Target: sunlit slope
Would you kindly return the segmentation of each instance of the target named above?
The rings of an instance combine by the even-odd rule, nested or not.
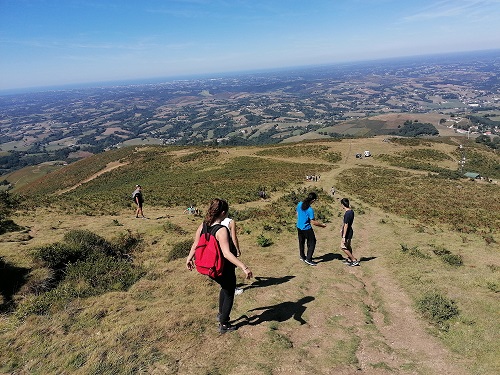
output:
[[[451,139],[441,140],[370,138],[257,147],[211,148],[179,147],[152,147],[123,149],[119,157],[104,153],[106,160],[88,159],[89,170],[76,178],[78,162],[50,175],[26,190],[34,209],[14,217],[17,223],[29,229],[30,238],[14,233],[0,244],[0,254],[10,265],[29,271],[15,299],[23,312],[46,275],[29,256],[37,245],[58,242],[72,229],[86,229],[110,239],[125,233],[138,233],[143,245],[133,253],[133,264],[144,268],[145,274],[128,289],[86,298],[78,296],[60,308],[53,304],[47,313],[29,314],[24,321],[1,320],[0,339],[8,343],[0,355],[0,372],[41,373],[92,373],[249,374],[449,374],[457,375],[497,373],[500,368],[498,332],[498,212],[499,185],[495,182],[465,180],[457,173],[459,144]],[[238,271],[238,281],[246,291],[236,298],[232,315],[240,329],[230,334],[218,335],[216,318],[218,287],[200,275],[185,270],[184,257],[171,257],[177,244],[190,243],[201,218],[183,213],[186,204],[196,204],[203,211],[208,200],[216,195],[228,199],[238,222],[243,261],[251,267],[257,278],[245,282]],[[317,228],[316,268],[298,261],[294,204],[312,189],[321,194],[314,207],[318,218],[327,223],[327,228]],[[356,212],[354,250],[361,261],[361,267],[344,266],[338,246],[341,210],[338,198],[349,196]],[[429,320],[418,308],[428,295],[455,302],[459,314]],[[145,212],[149,220],[135,219],[130,194],[136,182],[143,185],[146,199]],[[498,161],[497,155],[472,143],[464,145],[468,153],[484,156],[476,167],[489,171],[489,161]],[[265,187],[271,199],[261,200],[256,193]],[[368,149],[374,156],[360,159],[354,155]],[[318,181],[306,181],[306,174],[319,176]],[[82,287],[89,283],[83,276],[75,286]],[[328,194],[332,185],[338,190],[334,196]],[[272,245],[260,246],[262,236]]]
[[[270,195],[304,182],[306,175],[320,175],[333,169],[350,167],[339,173],[339,178],[334,184],[360,199],[403,216],[430,224],[447,223],[457,230],[486,230],[499,227],[498,184],[484,181],[469,181],[463,178],[463,172],[473,170],[495,182],[500,176],[500,158],[492,151],[469,142],[466,147],[466,170],[459,171],[458,162],[463,154],[456,140],[446,138],[433,140],[396,138],[390,139],[376,138],[335,141],[315,141],[284,145],[253,147],[215,148],[150,146],[141,148],[131,147],[99,154],[69,165],[19,189],[19,194],[58,202],[61,207],[71,207],[71,211],[97,209],[99,213],[115,212],[131,205],[130,194],[136,184],[142,184],[148,205],[168,207],[204,203],[216,194],[222,194],[233,203],[256,201],[260,190],[265,190]],[[365,150],[371,150],[373,157],[357,159],[354,155]]]

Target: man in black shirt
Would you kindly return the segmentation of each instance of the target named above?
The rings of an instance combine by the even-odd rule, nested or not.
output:
[[[343,221],[341,232],[342,237],[341,244],[341,248],[347,256],[349,258],[344,262],[351,266],[359,266],[359,262],[353,255],[352,250],[351,243],[353,236],[353,231],[352,227],[354,219],[354,211],[350,208],[350,204],[348,198],[342,198],[341,201],[342,206],[345,211]]]

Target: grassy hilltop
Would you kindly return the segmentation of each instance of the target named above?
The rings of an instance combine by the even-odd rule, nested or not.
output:
[[[136,146],[95,155],[35,179],[21,176],[14,192],[23,198],[9,218],[16,224],[0,237],[0,373],[25,374],[223,374],[492,374],[500,372],[499,262],[500,194],[500,156],[475,143],[449,138],[431,140],[376,137],[338,141],[324,140],[268,146],[227,148]],[[245,281],[237,270],[238,281],[245,293],[236,296],[232,316],[239,330],[219,336],[216,321],[218,286],[199,274],[185,270],[184,259],[201,218],[182,212],[192,203],[203,211],[213,196],[228,199],[232,217],[236,218],[243,261],[251,267],[256,278]],[[318,267],[311,267],[298,260],[294,205],[313,189],[321,197],[314,207],[318,218],[327,224],[327,228],[314,228],[318,239],[315,255]],[[342,213],[339,198],[350,197],[355,213],[353,248],[362,266],[349,268],[340,262],[339,235]],[[147,220],[135,219],[131,193],[136,183],[143,185]],[[458,144],[464,144],[467,156],[465,169],[488,177],[494,182],[465,180],[456,170],[463,153]],[[306,181],[305,175],[320,175],[318,182]],[[369,149],[373,158],[354,157]],[[269,199],[259,199],[258,191],[265,190]],[[332,185],[337,192],[329,195]]]

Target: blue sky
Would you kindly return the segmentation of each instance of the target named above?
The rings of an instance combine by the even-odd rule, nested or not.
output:
[[[449,52],[500,48],[500,0],[393,0],[109,0],[0,0],[0,90],[7,89],[56,85],[250,70],[330,63]]]

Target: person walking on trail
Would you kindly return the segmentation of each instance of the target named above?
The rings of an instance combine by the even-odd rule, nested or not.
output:
[[[316,238],[313,230],[311,224],[320,227],[326,227],[326,225],[316,220],[315,217],[314,211],[311,206],[318,198],[316,193],[312,192],[301,202],[299,202],[296,208],[297,218],[297,225],[299,248],[299,252],[300,260],[304,261],[307,265],[315,266],[318,264],[312,260],[313,254],[315,250]],[[307,240],[307,257],[305,254],[305,244]]]
[[[245,274],[247,280],[253,277],[252,270],[237,258],[237,250],[232,240],[228,229],[220,225],[223,220],[227,217],[229,207],[227,202],[221,199],[214,199],[210,204],[203,222],[198,228],[194,237],[194,241],[189,254],[186,260],[186,266],[189,271],[195,268],[193,260],[198,242],[202,234],[203,227],[209,227],[206,229],[216,237],[225,260],[223,269],[222,276],[211,278],[220,285],[221,289],[219,295],[219,312],[217,316],[219,323],[219,332],[224,333],[232,331],[237,327],[230,325],[230,314],[233,306],[236,284],[236,279],[235,268],[239,267]],[[212,227],[216,226],[218,223],[219,225],[214,232]]]
[[[136,189],[134,191],[132,195],[133,199],[137,206],[136,211],[136,218],[140,217],[145,218],[144,214],[143,213],[143,204],[144,200],[142,192],[142,188],[140,185],[136,185]]]
[[[350,207],[350,203],[348,198],[341,198],[341,204],[344,210],[343,222],[341,230],[341,237],[342,235],[341,244],[341,250],[347,255],[347,259],[345,261],[346,264],[352,266],[359,266],[359,262],[353,255],[351,243],[353,236],[353,231],[354,211]]]
[[[221,225],[223,225],[228,228],[234,245],[236,247],[237,253],[237,257],[241,257],[241,253],[238,239],[237,235],[236,224],[234,220],[228,217],[226,217],[221,223]],[[235,295],[238,295],[244,292],[242,288],[236,288],[235,291]]]

